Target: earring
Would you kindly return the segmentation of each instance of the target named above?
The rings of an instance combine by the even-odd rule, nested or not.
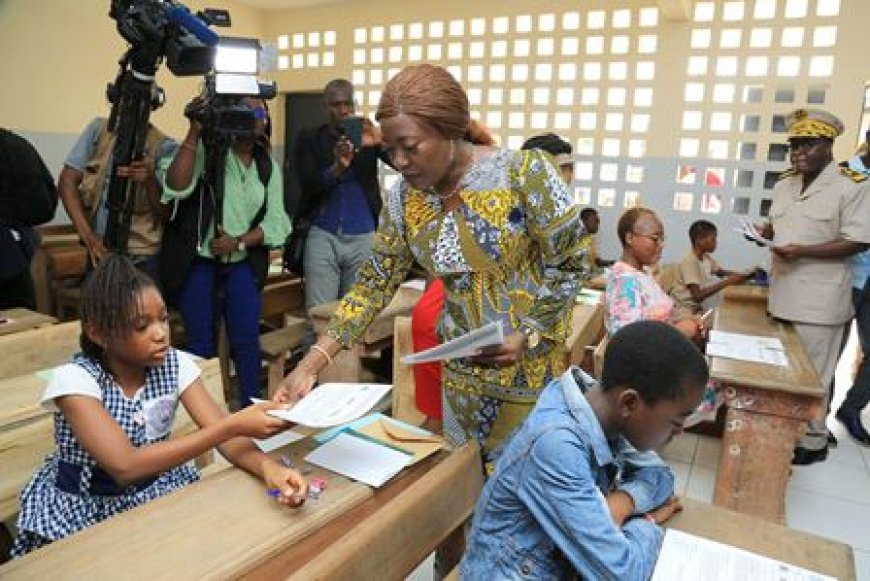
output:
[[[456,142],[455,140],[451,140],[450,143],[449,164],[451,167],[455,164]]]

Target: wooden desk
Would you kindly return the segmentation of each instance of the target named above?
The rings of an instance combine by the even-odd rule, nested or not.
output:
[[[784,521],[784,501],[793,449],[820,405],[825,390],[792,324],[772,320],[766,314],[766,304],[755,300],[735,300],[726,298],[717,310],[713,329],[779,338],[785,347],[789,365],[784,367],[713,357],[710,362],[711,378],[720,382],[725,389],[726,419],[714,497],[715,504],[780,523]]]
[[[126,579],[219,579],[234,578],[271,579],[291,577],[301,579],[403,579],[445,538],[470,516],[482,482],[478,449],[472,444],[452,453],[443,452],[417,464],[377,491],[327,472],[329,486],[319,500],[310,500],[299,510],[284,508],[266,495],[260,482],[237,469],[226,469],[182,490],[115,517],[0,568],[0,577],[7,579],[102,579],[122,576]],[[294,444],[295,456],[302,456],[311,444],[305,441]],[[324,475],[316,467],[311,475]]]
[[[751,300],[762,301],[766,304],[768,297],[768,287],[759,285],[741,284],[726,287],[722,292],[723,300],[727,299],[738,300]]]
[[[683,497],[684,510],[676,515],[666,524],[666,528],[671,528],[737,547],[771,558],[834,577],[840,581],[854,581],[856,577],[853,549],[842,543],[772,523],[756,518]]]
[[[410,316],[412,310],[422,294],[421,290],[401,284],[392,300],[374,319],[364,335],[351,349],[341,351],[333,359],[333,363],[318,375],[319,382],[359,382],[362,369],[360,362],[361,357],[378,352],[393,343],[394,321],[397,316]],[[335,301],[313,307],[309,313],[316,336],[323,334],[339,302]]]
[[[57,318],[24,308],[14,308],[6,310],[0,310],[0,321],[5,321],[0,323],[0,335],[5,335],[25,330],[43,327],[56,324]]]

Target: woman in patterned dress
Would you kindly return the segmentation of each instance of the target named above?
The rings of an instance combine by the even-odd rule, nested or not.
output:
[[[541,389],[564,369],[566,336],[573,299],[587,276],[580,244],[583,228],[573,197],[549,157],[538,151],[517,152],[496,148],[487,130],[471,121],[466,93],[445,69],[427,64],[407,67],[387,83],[375,118],[381,123],[383,147],[402,177],[388,194],[375,239],[373,256],[358,273],[357,283],[347,293],[324,334],[287,378],[275,398],[279,401],[294,401],[311,390],[317,374],[341,348],[347,348],[362,335],[377,313],[387,304],[415,261],[445,284],[445,302],[437,332],[444,342],[494,321],[502,321],[507,335],[502,345],[484,350],[476,357],[446,361],[443,365],[443,417],[445,436],[456,446],[476,438],[482,449],[484,462],[489,466],[498,448],[530,411]]]
[[[153,280],[135,268],[128,258],[113,254],[102,260],[86,283],[82,295],[82,353],[75,356],[73,362],[55,369],[40,403],[54,412],[56,448],[21,493],[21,509],[17,523],[18,535],[10,555],[14,558],[197,481],[199,475],[189,461],[216,446],[233,464],[261,478],[283,505],[299,506],[304,500],[307,487],[302,476],[259,451],[251,440],[243,436],[263,438],[285,430],[289,424],[264,413],[274,405],[252,406],[228,417],[210,397],[201,380],[198,366],[189,355],[170,348],[167,311]],[[169,439],[179,401],[202,429],[189,435]]]

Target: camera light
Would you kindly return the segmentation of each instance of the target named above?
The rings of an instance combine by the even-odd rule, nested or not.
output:
[[[215,71],[219,73],[249,74],[254,75],[258,73],[260,42],[255,39],[221,37],[219,42],[214,64]]]
[[[255,96],[260,94],[260,88],[257,77],[245,74],[219,73],[215,75],[215,92],[220,95],[248,95]]]

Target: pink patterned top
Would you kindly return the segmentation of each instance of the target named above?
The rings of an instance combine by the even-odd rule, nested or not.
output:
[[[637,269],[622,261],[618,261],[609,269],[605,292],[606,326],[609,337],[625,325],[642,320],[652,320],[666,322],[671,322],[675,306],[673,299],[663,290],[652,276],[645,272]]]

